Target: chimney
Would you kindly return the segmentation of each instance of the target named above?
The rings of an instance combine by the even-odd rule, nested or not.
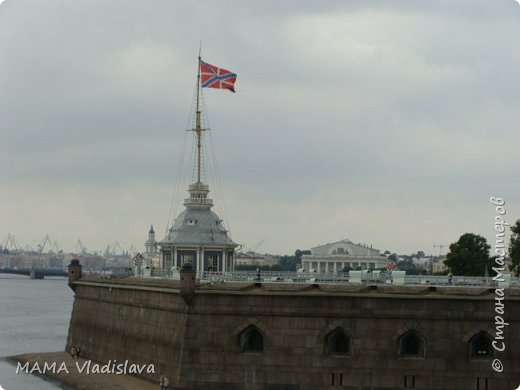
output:
[[[188,263],[183,264],[182,268],[180,272],[180,293],[183,298],[188,305],[191,303],[195,296],[195,288],[196,284],[195,275],[192,264],[188,262]]]
[[[82,275],[82,267],[78,259],[72,259],[68,267],[68,284],[71,289],[75,291],[76,287],[74,283],[76,281],[80,279]]]

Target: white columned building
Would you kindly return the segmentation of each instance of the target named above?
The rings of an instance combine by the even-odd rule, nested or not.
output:
[[[302,255],[302,268],[306,271],[311,271],[333,273],[341,272],[346,267],[354,270],[358,269],[365,270],[377,269],[386,267],[388,263],[386,256],[381,255],[380,251],[367,245],[352,243],[350,240],[346,239],[340,241],[311,248],[311,255]]]

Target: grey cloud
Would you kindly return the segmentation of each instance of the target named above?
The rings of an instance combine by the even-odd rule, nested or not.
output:
[[[6,189],[3,200],[7,221],[0,229],[0,237],[10,232],[27,239],[43,236],[45,228],[64,235],[68,229],[88,236],[91,246],[104,247],[107,232],[137,244],[148,225],[167,214],[195,86],[196,58],[200,39],[205,60],[238,73],[237,92],[205,90],[207,111],[236,241],[257,242],[266,237],[265,250],[284,252],[349,235],[351,239],[397,249],[415,250],[437,241],[456,240],[473,223],[475,233],[483,233],[488,226],[473,216],[488,212],[480,201],[496,191],[511,200],[511,218],[520,213],[518,202],[519,187],[513,179],[519,160],[514,148],[520,141],[517,110],[520,82],[517,69],[520,7],[513,1],[450,1],[422,2],[397,1],[323,2],[236,2],[40,1],[8,0],[0,6],[0,165]],[[78,220],[59,217],[60,223],[49,222],[50,210],[29,224],[24,211],[28,193],[38,209],[59,210],[53,199],[59,199],[67,212],[78,212]],[[263,221],[251,228],[248,207],[256,210],[253,215],[284,215],[276,228]],[[84,208],[76,211],[72,200],[86,188],[91,193],[115,198],[97,202],[86,195]],[[428,235],[417,233],[425,222],[398,211],[409,208],[429,221]],[[446,231],[446,217],[458,222]],[[101,218],[104,235],[97,233]],[[143,206],[148,196],[155,201]]]

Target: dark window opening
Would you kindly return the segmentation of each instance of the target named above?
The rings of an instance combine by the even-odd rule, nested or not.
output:
[[[403,352],[404,355],[417,355],[419,352],[419,341],[417,337],[417,336],[412,334],[407,337],[404,341],[404,345]]]
[[[492,344],[492,340],[490,336],[485,332],[480,332],[472,338],[469,343],[470,358],[475,359],[486,359],[491,357],[493,351]]]
[[[336,328],[325,337],[325,352],[327,356],[334,355],[338,355],[349,356],[351,353],[351,339],[345,331],[341,328]]]
[[[264,337],[257,328],[253,324],[240,333],[239,338],[241,350],[243,352],[264,352]]]
[[[339,334],[335,339],[335,352],[340,354],[344,354],[348,353],[348,341],[347,337],[343,334]]]
[[[398,341],[398,357],[425,357],[425,341],[423,337],[417,332],[412,329],[401,336]]]

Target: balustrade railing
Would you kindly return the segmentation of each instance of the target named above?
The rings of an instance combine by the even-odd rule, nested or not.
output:
[[[289,283],[312,284],[364,284],[369,285],[386,284],[420,286],[453,286],[462,287],[466,286],[493,287],[507,286],[513,288],[520,288],[520,279],[516,277],[507,278],[503,283],[490,277],[449,276],[425,275],[407,275],[389,272],[370,272],[366,271],[329,273],[309,272],[274,271],[249,271],[217,272],[205,271],[197,273],[197,279],[203,283],[223,283],[243,282],[254,283]],[[97,272],[87,272],[84,276],[103,276],[113,278],[120,278],[134,275],[132,269],[124,267],[119,267]],[[180,274],[178,270],[169,271],[155,268],[151,270],[151,278],[159,278],[180,279]]]

